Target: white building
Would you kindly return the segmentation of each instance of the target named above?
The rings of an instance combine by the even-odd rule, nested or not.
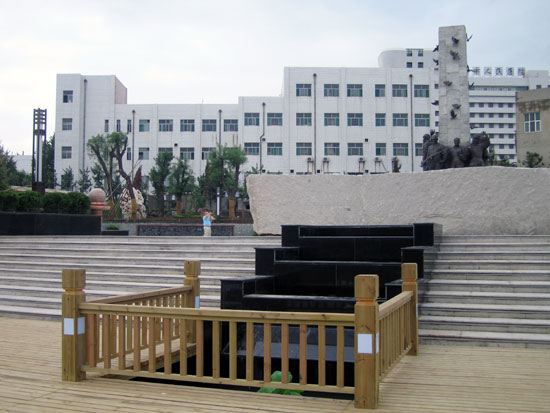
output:
[[[352,174],[391,172],[391,158],[398,156],[402,171],[421,171],[422,136],[438,126],[438,96],[437,52],[423,49],[386,50],[379,56],[379,68],[285,68],[283,94],[279,97],[239,97],[237,104],[127,104],[127,88],[114,76],[86,76],[78,74],[61,74],[57,76],[55,167],[59,181],[64,169],[70,166],[77,177],[79,169],[92,166],[93,162],[85,150],[85,142],[93,136],[118,131],[128,133],[129,149],[125,167],[127,171],[142,166],[144,177],[154,164],[154,159],[160,151],[171,151],[174,155],[187,159],[196,175],[203,174],[209,152],[217,143],[243,146],[249,156],[244,171],[261,166],[264,173],[301,174],[312,173]],[[528,71],[518,68],[471,68],[470,111],[472,133],[486,131],[490,136],[497,156],[508,156],[513,163],[516,158],[515,135],[515,91],[550,86],[548,71]]]

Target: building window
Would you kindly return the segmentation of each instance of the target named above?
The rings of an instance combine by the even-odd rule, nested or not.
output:
[[[376,113],[375,116],[375,126],[378,127],[384,127],[386,124],[386,114],[384,113]]]
[[[109,121],[107,118],[104,122],[104,132],[107,133],[109,132]]]
[[[416,157],[420,157],[423,156],[423,144],[421,143],[415,143],[415,155]]]
[[[407,57],[409,57],[413,55],[412,49],[406,49],[406,53]]]
[[[524,114],[524,131],[527,133],[535,132],[539,132],[541,130],[540,113],[541,112],[530,112]]]
[[[482,108],[484,107],[484,103],[479,103],[479,107]]]
[[[493,107],[493,103],[488,103],[488,107],[491,108]]]
[[[325,113],[324,116],[324,126],[339,126],[339,114],[337,113]]]
[[[299,126],[311,126],[312,124],[312,118],[311,113],[296,113],[296,125]]]
[[[386,143],[376,143],[375,150],[376,156],[386,156]]]
[[[132,158],[132,154],[131,147],[128,147],[126,153],[126,158],[127,160],[131,160]]]
[[[429,127],[430,125],[430,115],[428,114],[415,114],[415,127]]]
[[[385,84],[375,84],[375,97],[385,97]]]
[[[244,116],[244,125],[247,126],[259,126],[259,113],[245,113]]]
[[[194,148],[192,147],[183,147],[181,148],[180,149],[180,159],[187,160],[194,160]]]
[[[297,142],[296,145],[296,156],[311,156],[312,154],[312,144],[308,142]]]
[[[392,96],[395,97],[407,97],[407,85],[405,84],[393,84],[392,87]]]
[[[362,84],[348,84],[347,87],[347,96],[350,97],[362,97],[363,95],[363,89]]]
[[[73,101],[73,91],[71,90],[64,90],[63,93],[63,103],[72,103]]]
[[[210,147],[202,147],[201,154],[202,161],[203,160],[208,160],[209,158],[210,152],[211,152],[216,148]]]
[[[62,118],[62,130],[64,131],[68,131],[72,130],[72,118]]]
[[[214,119],[203,119],[202,122],[202,131],[205,132],[215,132],[216,130],[216,120]]]
[[[406,62],[406,66],[407,68],[411,68],[413,67],[413,63],[411,62]]]
[[[508,113],[508,118],[513,118],[514,116],[514,114],[512,113]],[[500,114],[498,115],[502,115],[504,114]]]
[[[393,126],[396,127],[404,127],[408,126],[408,114],[393,114]]]
[[[132,130],[132,120],[128,119],[127,122],[127,133],[130,133]]]
[[[162,132],[172,132],[173,130],[173,120],[171,119],[159,119],[159,131]]]
[[[439,88],[439,84],[437,83],[434,84],[434,89],[438,90]]]
[[[493,118],[494,116],[494,114],[493,113],[489,113],[488,116],[489,118]]]
[[[430,97],[429,90],[429,85],[414,85],[414,97],[424,98],[428,98]]]
[[[424,50],[420,49],[418,51],[418,57],[423,57],[423,51]]]
[[[363,156],[363,144],[361,143],[348,143],[348,156]]]
[[[296,96],[311,96],[311,84],[296,84]]]
[[[484,118],[484,113],[479,113],[478,116],[480,118]]]
[[[165,153],[170,153],[173,157],[173,148],[171,147],[159,147],[158,150],[158,154]]]
[[[504,106],[504,104],[502,103],[498,103],[498,107],[501,108],[505,107]]]
[[[117,132],[121,132],[121,121],[122,120],[118,119],[116,121],[116,130]]]
[[[339,143],[325,143],[324,146],[324,155],[327,156],[339,156],[340,153],[339,148]]]
[[[283,144],[281,143],[268,143],[267,146],[267,155],[278,156],[282,156]]]
[[[423,62],[418,62],[417,66],[419,67],[417,68],[423,68],[424,66]]]
[[[138,150],[138,159],[141,160],[149,160],[149,155],[150,151],[149,147],[140,147]]]
[[[193,119],[181,119],[180,122],[180,131],[183,132],[194,132],[195,130],[195,120]]]
[[[238,120],[236,119],[225,119],[224,122],[224,131],[227,132],[237,132],[238,130]]]
[[[514,104],[512,103],[508,103],[508,108],[513,108],[514,106]]]
[[[245,143],[244,145],[244,149],[246,153],[246,155],[251,155],[256,156],[254,155],[259,155],[259,143]]]
[[[510,148],[508,149],[514,149],[514,145],[512,144],[511,143],[508,147]]]
[[[146,119],[140,119],[139,122],[139,132],[149,132],[150,130],[150,120]]]
[[[72,147],[70,146],[62,146],[61,149],[61,155],[62,159],[71,159],[72,157]]]
[[[283,125],[282,118],[282,113],[267,113],[267,126],[281,126]]]
[[[394,143],[393,146],[393,156],[408,156],[408,143]]]
[[[348,122],[348,126],[363,126],[363,114],[361,113],[349,113],[347,114]]]
[[[339,95],[339,84],[324,84],[324,96],[327,97],[338,97]]]

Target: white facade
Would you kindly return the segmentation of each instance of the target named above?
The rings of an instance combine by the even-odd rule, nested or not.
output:
[[[131,154],[126,158],[126,171],[142,166],[142,174],[146,176],[160,150],[171,150],[175,156],[186,157],[196,176],[203,173],[208,156],[207,151],[218,143],[243,146],[249,155],[244,171],[261,166],[264,173],[300,174],[309,173],[349,174],[391,172],[391,158],[398,156],[402,171],[420,171],[422,136],[432,129],[438,129],[438,106],[431,103],[438,100],[438,70],[434,60],[438,53],[422,49],[388,50],[380,55],[378,68],[285,68],[283,93],[282,97],[239,97],[237,104],[127,104],[127,88],[114,76],[85,76],[78,74],[61,74],[57,76],[57,91],[55,167],[59,182],[64,169],[71,166],[76,177],[79,169],[92,166],[93,161],[84,151],[86,141],[93,136],[118,131],[127,133]],[[484,130],[490,134],[497,155],[508,155],[513,162],[515,158],[515,91],[550,85],[548,71],[538,71],[519,76],[500,76],[470,75],[470,115],[473,134]]]

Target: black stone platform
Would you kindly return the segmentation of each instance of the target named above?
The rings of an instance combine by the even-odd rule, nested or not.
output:
[[[137,224],[137,236],[203,236],[204,232],[202,224]],[[212,236],[234,236],[234,225],[230,224],[216,224],[211,227],[211,232]]]
[[[40,213],[0,212],[0,235],[101,235],[101,217],[93,215],[65,214]]]

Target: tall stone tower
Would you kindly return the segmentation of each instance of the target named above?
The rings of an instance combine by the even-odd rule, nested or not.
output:
[[[452,147],[454,138],[461,138],[461,146],[469,145],[470,140],[469,88],[468,81],[467,50],[467,38],[465,26],[448,26],[439,28],[439,130],[439,140],[441,144]]]

